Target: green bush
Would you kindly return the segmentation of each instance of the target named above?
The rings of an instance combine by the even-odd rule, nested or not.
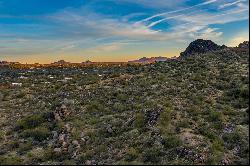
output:
[[[28,143],[20,144],[18,151],[21,153],[23,153],[31,149],[32,149],[32,143],[30,142],[26,142]]]
[[[125,110],[126,108],[126,106],[121,103],[117,102],[116,102],[113,107],[116,113],[117,112],[121,112]]]
[[[4,138],[5,134],[5,132],[4,131],[0,131],[0,141]]]
[[[135,127],[138,128],[143,128],[145,125],[145,115],[142,113],[140,112],[136,114],[135,119]]]
[[[214,139],[210,147],[211,154],[210,152],[210,154],[205,162],[208,165],[217,165],[222,160],[224,149],[223,145],[223,141],[219,138],[215,138],[217,139]]]
[[[211,128],[208,127],[210,126],[203,126],[198,129],[199,133],[203,135],[204,136],[205,136],[210,139],[213,140],[213,139],[217,139],[218,138],[217,134],[213,131],[212,132]]]
[[[86,161],[91,159],[94,155],[94,151],[92,150],[88,150],[80,156],[80,159],[81,163],[85,164]]]
[[[224,119],[222,113],[217,111],[211,110],[209,114],[209,120],[213,122],[219,122],[217,121],[223,122]]]
[[[47,120],[41,115],[30,115],[32,116],[25,117],[22,119],[18,121],[17,120],[16,127],[17,130],[22,129],[30,129],[34,128],[38,126]]]
[[[16,156],[10,156],[6,157],[0,157],[0,165],[22,165],[22,159]]]
[[[166,135],[168,136],[164,136],[164,143],[163,143],[165,148],[167,149],[174,148],[175,148],[181,145],[182,143],[182,142],[178,136],[174,135]]]
[[[160,115],[158,119],[158,125],[161,130],[162,133],[164,133],[168,131],[168,128],[171,122],[171,116],[172,110],[169,108],[164,109],[161,113],[160,111]]]
[[[131,161],[135,160],[138,156],[139,154],[137,150],[134,148],[132,147],[128,149],[127,152],[126,156],[125,157],[126,162],[127,161]]]
[[[143,161],[146,162],[148,162],[156,164],[160,161],[161,152],[160,149],[156,148],[152,147],[154,148],[147,149],[142,153],[143,157]]]
[[[38,141],[42,141],[46,139],[46,138],[50,136],[50,133],[48,129],[44,127],[38,127],[34,129],[29,129],[25,130],[22,134],[23,137],[26,138],[30,137]]]
[[[12,140],[8,142],[7,147],[8,150],[13,150],[19,147],[19,145],[20,145],[18,140]]]
[[[21,92],[16,95],[17,98],[21,98],[25,97],[26,93],[25,92]]]
[[[178,127],[187,128],[190,126],[189,121],[190,120],[185,119],[183,120],[178,123]]]
[[[104,106],[103,104],[98,101],[93,101],[89,104],[88,104],[86,108],[88,113],[90,113],[92,115],[100,114],[108,111]]]
[[[62,165],[76,165],[75,161],[73,160],[72,160],[66,159],[68,160],[64,160],[62,163]]]
[[[240,143],[241,139],[241,135],[236,131],[232,133],[225,133],[222,138],[223,138],[224,141],[228,143],[229,147],[230,148],[231,148],[237,144],[238,143]]]
[[[222,140],[218,138],[218,139],[213,140],[211,148],[212,152],[220,151],[221,153],[224,149],[223,145],[223,141]]]

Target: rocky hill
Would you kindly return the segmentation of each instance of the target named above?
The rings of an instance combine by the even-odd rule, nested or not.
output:
[[[225,45],[221,46],[218,45],[213,42],[214,41],[208,40],[198,39],[190,43],[188,47],[187,47],[185,51],[180,54],[181,57],[186,57],[192,55],[199,54],[203,54],[208,52],[220,50],[226,48],[226,46]]]
[[[249,50],[245,48],[232,48],[222,49],[218,46],[210,42],[198,47],[191,44],[186,53],[195,53],[190,49],[195,47],[195,51],[214,50],[207,53],[194,56],[185,56],[176,60],[144,65],[133,65],[108,67],[62,68],[16,69],[0,70],[0,94],[0,165],[9,164],[85,164],[89,165],[100,164],[156,164],[207,165],[216,164],[221,165],[240,164],[249,165]],[[12,86],[12,83],[19,83],[21,86]],[[206,45],[206,49],[200,47]]]

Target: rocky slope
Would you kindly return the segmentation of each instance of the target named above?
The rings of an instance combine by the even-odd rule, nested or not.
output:
[[[180,54],[181,57],[185,57],[197,54],[202,54],[214,51],[220,50],[226,48],[226,46],[220,46],[214,43],[213,41],[209,40],[198,39],[190,43],[188,47],[187,47],[185,51]]]
[[[249,49],[227,48],[203,54],[198,54],[179,59],[140,66],[132,65],[116,67],[61,68],[0,70],[0,85],[10,85],[0,89],[0,164],[112,164],[249,164]],[[23,84],[20,86],[10,86],[14,82]]]

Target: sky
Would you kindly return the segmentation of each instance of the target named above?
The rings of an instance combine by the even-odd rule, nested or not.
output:
[[[137,59],[143,57],[153,57],[160,56],[169,57],[178,56],[188,45],[192,41],[199,38],[212,40],[220,45],[224,44],[228,46],[236,46],[241,42],[249,39],[249,0],[144,0],[0,0],[0,60],[15,61],[23,63],[49,63],[63,59],[70,62],[83,62],[87,60],[107,62],[120,62]]]

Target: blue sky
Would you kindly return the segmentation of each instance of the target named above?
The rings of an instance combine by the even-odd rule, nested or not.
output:
[[[81,62],[89,59],[95,61],[125,61],[135,59],[142,57],[161,56],[168,56],[166,57],[178,56],[181,51],[185,49],[190,42],[198,38],[210,39],[220,44],[225,44],[231,46],[235,46],[244,40],[248,40],[249,32],[249,0],[153,0],[57,0],[0,0],[0,60],[18,61],[32,63],[36,62],[47,63],[61,59],[73,62]]]

